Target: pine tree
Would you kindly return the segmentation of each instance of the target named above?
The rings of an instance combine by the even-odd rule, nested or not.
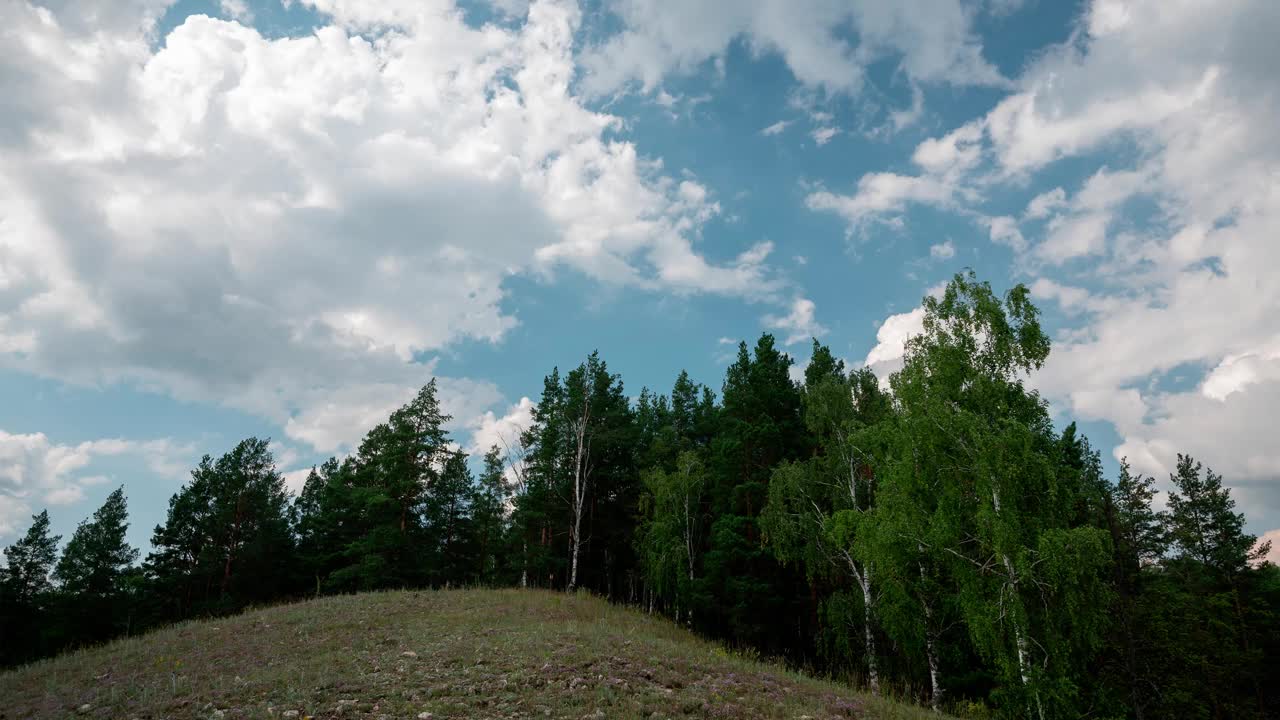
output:
[[[57,547],[61,536],[50,536],[50,520],[46,510],[32,517],[32,524],[23,537],[4,549],[6,564],[0,571],[0,666],[15,664],[44,654],[40,627],[47,622],[48,602],[52,588],[50,577],[57,555]]]
[[[482,585],[495,585],[501,577],[506,527],[507,504],[510,494],[507,487],[505,461],[499,448],[494,444],[485,455],[483,469],[476,482],[470,502],[472,523],[474,528],[476,551],[472,577],[473,581]]]
[[[1178,454],[1177,470],[1170,478],[1176,490],[1169,495],[1168,533],[1179,557],[1194,560],[1228,578],[1237,576],[1246,570],[1251,560],[1264,557],[1269,550],[1269,544],[1258,548],[1256,536],[1244,532],[1244,515],[1234,511],[1235,502],[1230,496],[1230,490],[1222,486],[1222,478],[1211,470],[1202,471],[1202,466],[1191,457]]]
[[[92,517],[80,523],[65,547],[54,571],[54,577],[58,580],[66,641],[78,643],[102,640],[127,629],[126,595],[125,578],[130,565],[138,558],[139,552],[127,544],[128,514],[126,500],[121,487],[113,491]]]
[[[162,613],[179,618],[199,611],[231,611],[249,603],[269,600],[292,589],[296,566],[287,492],[265,439],[248,438],[215,461],[207,454],[192,473],[192,479],[171,498],[166,522],[155,529],[152,540],[153,549],[146,562],[147,574],[171,603]]]
[[[427,584],[434,587],[444,587],[464,584],[471,579],[471,571],[475,564],[476,542],[470,504],[474,483],[467,465],[467,455],[457,451],[446,457],[439,476],[425,497],[423,507],[424,540],[420,551],[426,556],[428,568]]]
[[[6,566],[0,569],[0,589],[4,594],[5,601],[33,607],[51,588],[50,575],[57,557],[57,548],[61,536],[50,536],[50,520],[46,509],[32,517],[32,525],[21,539],[4,549]]]
[[[804,456],[808,448],[799,390],[790,377],[791,357],[777,350],[773,336],[764,333],[750,354],[745,343],[740,344],[737,360],[727,369],[717,436],[712,444],[708,493],[713,520],[702,564],[704,571],[695,584],[696,609],[702,625],[714,633],[773,652],[785,652],[796,635],[808,634],[803,625],[811,616],[807,586],[800,572],[783,567],[763,542],[758,518],[768,500],[770,476],[776,464]],[[777,622],[778,617],[796,618],[795,624]]]
[[[1253,603],[1254,587],[1252,562],[1267,552],[1267,547],[1257,547],[1256,537],[1244,531],[1244,516],[1234,511],[1235,503],[1220,476],[1188,456],[1178,454],[1176,470],[1169,478],[1175,490],[1170,492],[1164,530],[1172,546],[1172,557],[1164,563],[1171,572],[1152,590],[1161,613],[1181,620],[1168,632],[1160,654],[1168,666],[1165,675],[1170,678],[1161,706],[1166,713],[1180,704],[1186,716],[1249,718],[1262,715],[1262,677],[1258,674],[1263,659],[1257,639],[1268,625],[1269,612]]]
[[[342,498],[336,503],[350,519],[343,529],[349,536],[337,568],[330,572],[328,582],[335,589],[360,590],[417,586],[430,581],[432,557],[427,552],[429,541],[423,515],[429,494],[434,490],[452,452],[443,425],[452,418],[441,411],[437,395],[437,383],[433,378],[409,403],[393,412],[387,422],[374,427],[365,436],[350,467]]]

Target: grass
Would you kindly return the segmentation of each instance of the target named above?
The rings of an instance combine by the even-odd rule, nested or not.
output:
[[[666,621],[583,595],[514,590],[457,590],[432,592],[390,592],[334,597],[253,611],[238,616],[188,623],[39,662],[0,675],[0,719],[19,718],[319,718],[776,718],[800,719],[855,718],[914,720],[939,717],[920,708],[883,699],[735,655]]]

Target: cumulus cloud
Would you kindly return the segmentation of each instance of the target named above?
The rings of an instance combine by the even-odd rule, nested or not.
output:
[[[762,319],[765,327],[785,333],[783,344],[792,345],[823,336],[828,330],[816,321],[816,305],[811,299],[799,297],[792,302],[789,313],[785,315],[767,315]]]
[[[522,397],[520,401],[509,407],[502,416],[497,416],[491,411],[487,411],[470,422],[471,438],[468,451],[479,456],[495,446],[505,454],[513,452],[519,446],[521,434],[532,426],[535,404],[529,397]]]
[[[913,153],[912,161],[922,172],[916,176],[889,172],[875,172],[862,175],[853,194],[843,195],[819,189],[806,197],[806,205],[813,210],[834,212],[846,220],[850,232],[863,228],[869,223],[877,221],[900,224],[902,214],[912,205],[954,207],[961,199],[972,201],[979,197],[974,186],[965,183],[966,176],[981,159],[981,124],[967,124],[940,138],[930,138],[919,144]]]
[[[635,84],[644,92],[654,91],[669,74],[690,74],[710,62],[723,63],[731,43],[741,39],[757,54],[777,54],[801,84],[831,93],[858,92],[864,81],[864,69],[873,62],[890,57],[911,80],[959,85],[1004,85],[1006,79],[982,56],[981,44],[972,29],[972,14],[957,0],[916,0],[886,4],[872,0],[833,3],[828,0],[722,0],[694,3],[671,0],[611,0],[605,6],[620,18],[621,30],[580,53],[586,73],[583,83],[588,92],[597,95],[613,93]],[[837,29],[850,24],[857,31],[858,43],[849,42]]]
[[[864,361],[864,365],[872,370],[880,379],[882,383],[886,382],[889,376],[903,367],[906,343],[910,338],[923,332],[924,310],[922,306],[907,312],[889,315],[879,326],[876,337],[876,344],[869,352]]]
[[[1066,194],[1063,188],[1057,187],[1051,190],[1040,193],[1029,202],[1024,214],[1026,219],[1041,219],[1047,217],[1055,210],[1065,204]]]
[[[1009,216],[988,217],[980,221],[988,227],[990,240],[995,243],[1009,247],[1016,253],[1020,254],[1026,250],[1028,244],[1018,225],[1017,220]]]
[[[956,253],[954,242],[949,239],[944,242],[930,246],[930,257],[935,260],[948,260],[954,257]]]
[[[327,22],[308,36],[270,39],[236,21],[192,15],[157,44],[149,34],[166,3],[143,1],[37,5],[21,0],[0,7],[0,36],[8,50],[0,61],[0,364],[30,373],[83,384],[126,383],[191,400],[222,403],[281,424],[289,438],[329,451],[354,441],[378,413],[401,402],[430,377],[429,353],[461,340],[500,341],[519,320],[506,307],[505,279],[514,273],[550,274],[568,267],[600,282],[668,292],[764,297],[778,288],[764,243],[721,265],[697,253],[692,241],[720,209],[710,191],[692,180],[674,178],[618,135],[621,119],[589,109],[573,94],[578,7],[564,0],[535,1],[519,28],[469,27],[447,2],[433,5],[306,0]],[[238,2],[224,2],[228,15],[240,18]]]
[[[0,429],[0,539],[11,537],[25,526],[29,515],[43,507],[73,504],[85,498],[84,488],[105,484],[110,479],[90,471],[94,461],[104,457],[130,455],[139,459],[154,473],[167,478],[180,479],[194,452],[191,446],[164,439],[145,441],[106,439],[82,442],[72,445],[56,443],[42,433],[12,434]]]

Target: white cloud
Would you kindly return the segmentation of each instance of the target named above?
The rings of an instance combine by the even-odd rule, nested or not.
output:
[[[1271,548],[1269,553],[1265,556],[1264,560],[1276,565],[1280,565],[1280,528],[1267,531],[1259,536],[1258,541],[1260,545],[1266,542],[1270,542]]]
[[[764,128],[759,133],[764,136],[774,136],[782,133],[791,123],[791,121],[780,120]]]
[[[1051,223],[1048,236],[1035,250],[1041,258],[1053,263],[1061,263],[1081,256],[1101,254],[1106,248],[1107,229],[1110,221],[1108,214],[1098,213],[1079,216],[1067,219],[1059,218],[1057,222]]]
[[[864,361],[864,365],[870,368],[884,383],[890,375],[902,368],[905,355],[905,346],[908,339],[923,332],[924,307],[919,307],[907,312],[890,315],[881,323],[876,336],[877,343],[869,352]]]
[[[47,505],[66,505],[78,502],[85,497],[84,488],[102,485],[111,480],[98,473],[89,472],[95,460],[104,457],[131,455],[142,461],[154,472],[169,480],[179,478],[195,453],[192,447],[165,439],[146,441],[111,439],[88,441],[70,445],[53,442],[43,433],[13,434],[0,430],[0,539],[12,536],[24,527],[29,515]]]
[[[479,455],[486,453],[490,448],[497,446],[504,454],[515,451],[519,447],[521,434],[532,426],[535,404],[529,397],[522,397],[519,402],[509,407],[503,416],[496,416],[492,411],[488,411],[470,421],[471,437],[467,452]]]
[[[988,227],[990,240],[995,243],[1008,246],[1016,253],[1021,253],[1025,251],[1028,245],[1015,219],[1009,216],[987,217],[982,222]]]
[[[504,309],[504,278],[522,272],[549,275],[566,266],[606,283],[672,292],[768,297],[780,284],[766,263],[771,245],[760,243],[726,264],[711,263],[692,246],[702,226],[720,212],[712,193],[695,182],[673,178],[618,135],[621,119],[588,109],[572,94],[574,38],[581,14],[570,2],[543,0],[528,6],[528,22],[517,29],[468,27],[450,6],[308,0],[332,22],[305,37],[270,39],[236,22],[192,15],[158,44],[146,35],[164,2],[56,5],[50,12],[21,0],[0,8],[0,33],[8,49],[0,66],[0,365],[90,386],[125,383],[195,401],[220,402],[281,424],[288,437],[330,450],[357,438],[370,419],[430,378],[422,356],[464,339],[499,342],[518,321]]]
[[[910,203],[937,205],[946,205],[952,202],[954,188],[937,179],[921,176],[908,176],[891,173],[871,173],[861,177],[854,195],[839,195],[823,190],[812,193],[806,197],[806,205],[812,210],[833,211],[845,219],[852,229],[883,215],[900,215]]]
[[[308,467],[283,472],[282,475],[287,489],[291,494],[296,495],[300,494],[312,469]]]
[[[958,198],[973,199],[977,197],[975,189],[962,183],[964,177],[980,160],[981,125],[969,123],[941,138],[930,138],[919,144],[912,155],[913,162],[924,171],[918,175],[906,175],[888,172],[867,173],[860,178],[853,195],[838,195],[822,189],[806,196],[806,205],[813,210],[835,212],[846,220],[851,232],[874,220],[900,224],[902,214],[908,206],[916,204],[943,207],[952,207]]]
[[[828,330],[816,321],[816,305],[811,299],[799,297],[792,301],[789,314],[783,315],[767,315],[762,319],[765,327],[785,333],[784,344],[789,345],[808,341],[823,336]]]
[[[1205,397],[1225,402],[1230,395],[1240,392],[1245,392],[1250,386],[1266,382],[1280,382],[1280,337],[1268,347],[1260,348],[1254,351],[1226,356],[1214,369],[1207,374],[1200,387],[1201,392]]]
[[[924,114],[924,93],[918,84],[913,83],[911,87],[912,95],[911,104],[908,108],[891,111],[889,115],[889,125],[895,133],[916,124]]]
[[[942,243],[936,244],[930,246],[930,258],[937,260],[947,260],[953,258],[956,253],[955,244],[949,239]]]
[[[1091,297],[1088,291],[1082,288],[1062,284],[1048,278],[1041,277],[1036,279],[1030,287],[1032,297],[1038,299],[1050,299],[1056,301],[1060,307],[1066,310],[1079,310],[1090,306]]]
[[[982,128],[980,124],[969,123],[940,138],[929,138],[921,142],[914,151],[912,157],[913,162],[927,173],[936,176],[953,176],[958,172],[964,172],[971,168],[978,162],[981,151]]]
[[[1046,191],[1036,196],[1029,202],[1023,217],[1029,219],[1041,219],[1049,216],[1054,210],[1065,205],[1066,197],[1065,190],[1059,186],[1051,190]]]
[[[810,135],[819,147],[823,146],[841,132],[838,128],[830,127],[822,127],[813,130]]]
[[[609,94],[634,84],[649,93],[669,75],[694,73],[710,62],[722,66],[731,43],[742,39],[756,54],[778,54],[801,84],[831,92],[856,92],[862,87],[865,66],[883,58],[895,58],[904,74],[916,81],[962,85],[1002,85],[1006,82],[995,68],[982,57],[981,45],[971,28],[971,14],[956,0],[917,0],[912,2],[884,3],[867,0],[843,3],[826,0],[723,0],[695,3],[672,0],[615,0],[605,5],[620,17],[623,30],[581,53],[586,91],[598,95]],[[850,45],[837,30],[849,23],[856,29],[860,44]]]

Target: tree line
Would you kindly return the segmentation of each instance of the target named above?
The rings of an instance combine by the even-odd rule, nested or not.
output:
[[[752,348],[742,343],[718,393],[681,372],[668,395],[643,389],[634,402],[597,352],[572,370],[548,374],[529,426],[474,464],[449,438],[434,381],[368,433],[354,454],[314,467],[296,498],[289,495],[264,439],[249,438],[216,460],[206,455],[172,499],[144,560],[126,542],[127,510],[122,488],[77,529],[60,553],[46,512],[8,549],[0,580],[0,661],[12,664],[176,620],[226,613],[281,599],[386,588],[504,585],[590,591],[670,618],[734,646],[966,714],[1038,718],[1262,718],[1278,713],[1280,573],[1248,532],[1220,475],[1181,454],[1162,504],[1152,480],[1122,465],[1117,479],[1104,478],[1099,454],[1072,423],[1057,431],[1045,401],[1025,384],[1051,350],[1025,286],[1000,297],[970,273],[956,276],[941,296],[924,298],[924,331],[907,342],[904,366],[883,385],[867,368],[849,368],[816,340],[802,382],[791,379],[792,361],[766,333]]]

